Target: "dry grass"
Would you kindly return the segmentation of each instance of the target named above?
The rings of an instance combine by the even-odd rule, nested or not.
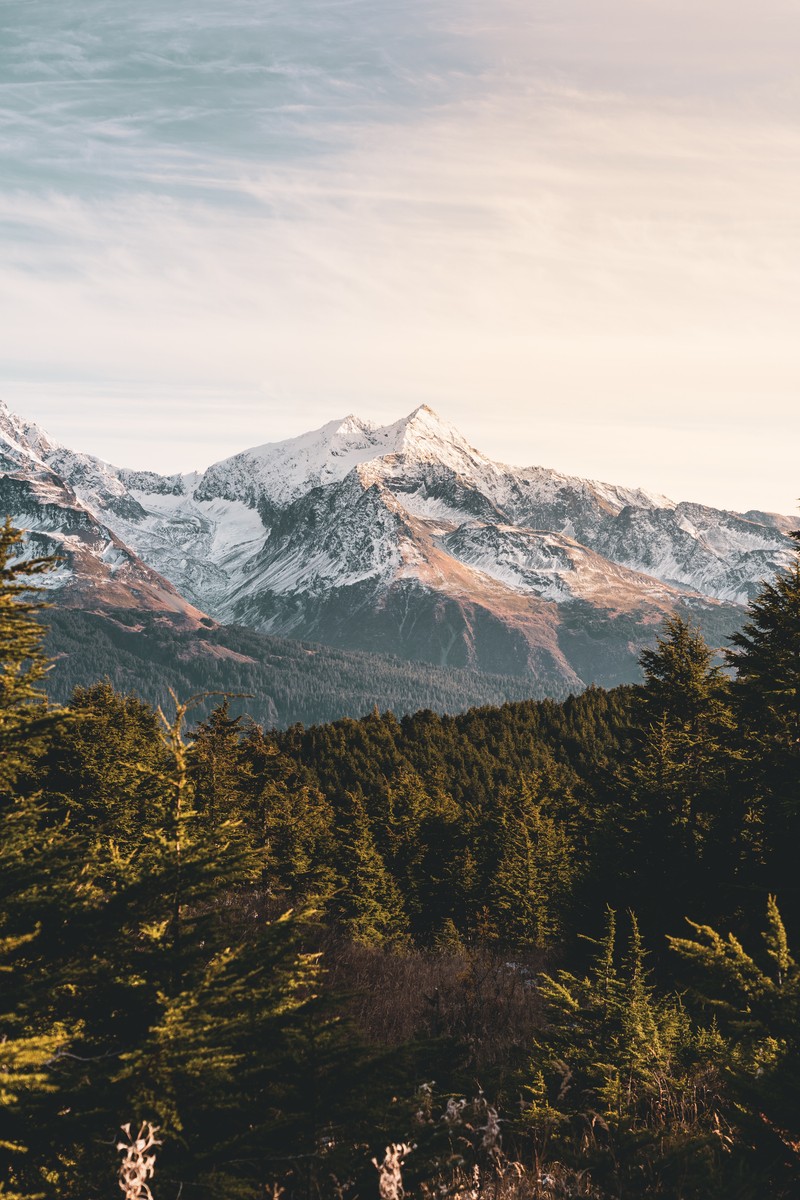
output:
[[[541,1005],[529,980],[538,963],[512,964],[486,949],[450,954],[422,951],[388,952],[364,946],[340,945],[326,947],[325,959],[330,987],[348,995],[348,1012],[367,1041],[387,1047],[398,1046],[417,1037],[453,1037],[471,1049],[475,1068],[479,1069],[503,1062],[525,1047],[541,1024]]]

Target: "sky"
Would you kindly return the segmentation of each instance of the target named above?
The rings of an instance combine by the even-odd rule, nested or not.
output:
[[[197,469],[247,446],[296,435],[350,412],[384,424],[427,402],[486,454],[517,465],[541,465],[729,508],[797,512],[800,494],[800,8],[790,0],[310,0],[0,0],[0,398],[68,444],[122,465],[168,471]]]

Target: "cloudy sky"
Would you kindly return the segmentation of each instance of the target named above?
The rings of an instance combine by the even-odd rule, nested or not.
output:
[[[202,0],[0,0],[0,395],[62,439],[113,461],[170,470],[197,468],[249,444],[290,436],[351,412],[386,422],[427,401],[492,456],[651,488],[724,506],[796,512],[800,491],[800,7],[792,0]]]

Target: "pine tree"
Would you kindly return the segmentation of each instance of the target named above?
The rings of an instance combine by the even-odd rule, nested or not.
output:
[[[239,750],[241,735],[241,717],[230,717],[230,700],[226,697],[221,705],[215,708],[209,717],[198,726],[193,736],[189,762],[195,793],[195,803],[212,823],[217,819],[239,811],[242,786],[243,764]]]
[[[332,911],[341,926],[353,940],[369,945],[402,945],[407,938],[407,919],[398,887],[388,870],[376,846],[362,797],[357,793],[350,793],[342,826],[339,832],[338,871],[342,882],[332,904]]]
[[[800,553],[791,567],[777,575],[749,605],[748,620],[740,631],[731,636],[732,647],[727,658],[736,673],[733,695],[739,720],[744,757],[743,787],[747,789],[760,823],[753,825],[763,839],[763,869],[756,878],[763,890],[779,890],[787,918],[793,927],[800,919],[800,901],[796,889],[796,847],[800,831]],[[794,535],[800,551],[800,533]]]
[[[713,652],[697,629],[676,614],[665,620],[664,633],[658,637],[655,650],[643,650],[640,659],[645,678],[642,703],[647,718],[652,722],[667,714],[671,723],[693,733],[699,732],[714,717],[723,681],[721,669],[713,665]]]
[[[728,662],[736,671],[736,697],[744,713],[757,730],[757,736],[768,742],[773,753],[788,764],[800,762],[800,531],[792,535],[798,545],[798,554],[793,565],[776,576],[774,582],[765,584],[760,594],[749,605],[747,623],[729,638],[734,648],[727,653]]]
[[[30,969],[57,934],[74,899],[79,873],[68,834],[28,782],[20,787],[22,777],[30,774],[64,715],[49,709],[41,685],[49,665],[42,647],[45,632],[35,619],[42,606],[33,581],[55,565],[51,558],[22,558],[23,535],[7,520],[0,534],[0,1043],[0,1194],[19,1200],[39,1194],[43,1181],[40,1162],[33,1147],[40,1133],[37,1115],[42,1102],[59,1091],[54,1062],[70,1043],[69,1030],[54,1014],[51,994],[52,980]]]
[[[627,947],[620,948],[615,913],[609,909],[604,936],[593,943],[596,951],[583,977],[565,970],[542,977],[538,989],[545,1005],[546,1024],[536,1040],[529,1075],[530,1106],[527,1115],[538,1137],[552,1140],[551,1155],[589,1175],[598,1195],[708,1196],[719,1164],[710,1150],[718,1100],[711,1086],[713,1057],[720,1047],[694,1031],[679,1000],[658,995],[650,978],[636,918],[631,914]],[[683,1111],[691,1112],[692,1129],[682,1118]]]
[[[110,1180],[107,1147],[122,1119],[149,1119],[162,1128],[164,1144],[158,1155],[162,1187],[203,1186],[204,1194],[224,1200],[261,1196],[275,1171],[267,1161],[269,1133],[281,1116],[268,1097],[279,1088],[291,1024],[316,990],[317,956],[304,948],[308,921],[301,915],[277,921],[266,920],[259,883],[261,865],[236,819],[220,819],[212,826],[196,808],[182,728],[187,705],[177,705],[176,717],[165,731],[160,760],[148,768],[150,802],[137,829],[123,829],[118,839],[81,833],[83,860],[77,904],[67,908],[59,941],[50,940],[41,956],[28,954],[28,972],[38,979],[47,971],[53,1014],[66,1024],[78,1025],[58,1074],[70,1098],[57,1119],[45,1123],[47,1146],[38,1145],[52,1181],[46,1194],[64,1200],[84,1200],[92,1194],[86,1179]]]
[[[636,889],[637,906],[647,927],[660,930],[681,919],[686,903],[697,903],[700,894],[706,894],[708,874],[712,872],[721,888],[733,885],[741,856],[741,831],[746,822],[747,797],[733,787],[738,761],[729,686],[720,669],[713,664],[713,653],[699,632],[677,616],[669,619],[655,649],[641,654],[645,678],[634,709],[635,741],[633,753],[618,772],[620,799],[619,825],[625,833],[626,873]]]
[[[74,691],[69,711],[70,719],[57,729],[37,766],[36,783],[56,810],[68,815],[71,825],[95,836],[104,835],[113,837],[119,842],[137,838],[157,799],[154,781],[164,767],[165,752],[155,711],[136,697],[118,695],[107,681]]]
[[[573,850],[567,829],[549,814],[547,801],[537,798],[531,779],[519,780],[518,790],[502,795],[499,817],[494,838],[501,852],[488,891],[497,936],[503,945],[518,950],[533,946],[540,949],[555,943],[561,931],[564,915],[577,873]]]
[[[26,557],[23,551],[23,535],[7,518],[0,531],[0,793],[9,790],[18,776],[43,750],[47,737],[59,715],[49,712],[43,681],[51,665],[42,647],[46,632],[36,618],[45,605],[40,598],[42,589],[34,581],[55,567],[54,557]]]
[[[24,1200],[42,1195],[45,1163],[53,1161],[47,1144],[52,1133],[52,1125],[64,1103],[57,1061],[70,1049],[76,1028],[59,1019],[53,994],[58,978],[47,968],[53,944],[60,938],[80,885],[80,864],[76,861],[75,844],[62,827],[51,824],[47,810],[32,797],[4,801],[0,825],[0,1103],[0,1196]]]
[[[322,904],[329,896],[335,881],[334,819],[332,806],[319,789],[306,783],[293,764],[259,728],[252,728],[246,735],[240,747],[238,784],[239,794],[239,811],[247,838],[261,861],[261,875],[263,886],[271,897],[293,902],[313,900],[313,904]]]
[[[757,1156],[752,1168],[761,1181],[762,1195],[794,1196],[800,1172],[800,967],[790,951],[787,934],[775,897],[768,897],[763,954],[750,954],[734,934],[722,935],[710,926],[689,922],[694,932],[690,938],[669,938],[671,948],[681,956],[690,970],[696,990],[729,1038],[725,1064],[734,1088],[737,1122],[742,1129],[741,1152]]]

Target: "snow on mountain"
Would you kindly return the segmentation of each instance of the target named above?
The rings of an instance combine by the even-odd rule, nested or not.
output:
[[[32,555],[56,555],[60,560],[55,570],[42,576],[39,584],[58,596],[59,603],[75,607],[108,606],[168,613],[194,626],[205,615],[187,602],[174,585],[141,560],[98,515],[92,506],[83,502],[61,472],[67,470],[75,479],[90,480],[95,494],[110,509],[127,495],[111,469],[83,455],[73,453],[51,441],[39,427],[12,414],[0,400],[0,513],[26,532],[26,550]],[[108,475],[106,490],[97,488],[97,477]]]
[[[485,669],[527,672],[577,687],[582,680],[614,681],[635,676],[635,656],[668,611],[680,609],[701,622],[716,640],[741,619],[741,608],[769,575],[791,562],[790,519],[755,511],[739,515],[646,492],[573,477],[543,467],[517,468],[494,462],[469,445],[456,428],[424,405],[393,425],[377,426],[351,415],[302,436],[245,450],[199,474],[166,476],[116,467],[60,446],[36,426],[0,408],[0,468],[12,477],[63,489],[73,510],[172,585],[188,602],[222,620],[251,626],[265,632]],[[54,521],[42,493],[40,526]]]
[[[667,604],[672,598],[672,590],[657,579],[641,575],[609,561],[566,536],[507,525],[490,525],[475,522],[462,525],[443,539],[448,552],[460,561],[524,594],[531,594],[558,602],[576,599],[598,602],[604,594],[607,605],[620,604],[620,594],[627,591],[638,598],[645,595]]]
[[[352,470],[365,463],[382,463],[382,471],[391,470],[393,457],[400,456],[407,462],[440,464],[463,474],[473,469],[490,473],[496,470],[494,465],[470,447],[454,427],[443,421],[428,406],[421,406],[407,417],[391,425],[379,427],[351,415],[341,420],[331,421],[316,431],[281,442],[267,444],[244,451],[207,469],[195,493],[200,500],[219,496],[254,506],[260,503],[280,509],[311,489],[339,482]]]

